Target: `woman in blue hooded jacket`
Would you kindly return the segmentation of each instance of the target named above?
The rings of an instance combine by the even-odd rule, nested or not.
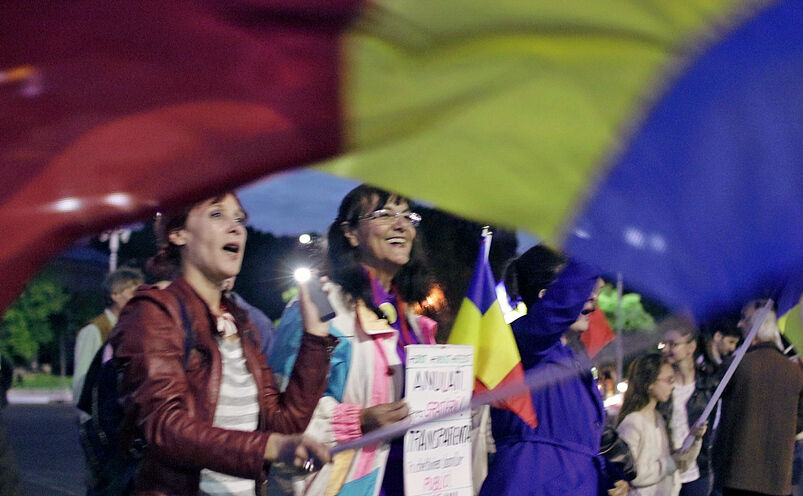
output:
[[[586,355],[575,353],[567,344],[567,332],[583,333],[588,327],[589,314],[594,310],[599,289],[597,271],[590,266],[567,258],[539,245],[529,250],[514,261],[508,271],[516,277],[506,277],[512,293],[517,293],[528,307],[528,313],[511,324],[519,349],[524,369],[529,374],[536,373],[540,383],[530,394],[539,425],[532,427],[508,410],[492,409],[492,428],[497,450],[479,496],[519,495],[560,496],[605,494],[610,484],[604,474],[604,460],[598,455],[605,414],[602,401]]]

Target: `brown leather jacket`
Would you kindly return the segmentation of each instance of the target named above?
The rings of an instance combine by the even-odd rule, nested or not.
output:
[[[267,464],[262,460],[270,432],[299,433],[304,431],[326,386],[329,357],[337,340],[332,337],[322,338],[305,333],[297,360],[286,392],[280,393],[258,345],[258,332],[248,321],[244,311],[226,301],[236,322],[247,366],[256,381],[260,409],[259,428],[253,432],[235,431],[212,427],[221,380],[222,364],[216,337],[216,321],[205,303],[182,277],[163,290],[152,288],[140,289],[123,311],[111,339],[115,358],[123,372],[121,391],[127,420],[145,440],[148,446],[135,480],[135,494],[164,495],[193,495],[198,493],[200,470],[204,468],[262,482],[266,479]],[[178,297],[183,302],[194,334],[194,346],[188,359],[184,359],[185,334]]]

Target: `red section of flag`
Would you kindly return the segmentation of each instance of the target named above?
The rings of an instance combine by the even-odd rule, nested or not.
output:
[[[153,215],[156,211],[228,190],[276,171],[324,159],[340,151],[343,120],[339,101],[340,33],[356,17],[359,0],[230,0],[178,0],[167,2],[132,0],[6,0],[0,7],[0,223],[4,241],[0,246],[0,309],[6,307],[37,268],[80,236]]]
[[[533,428],[537,427],[538,423],[536,415],[533,406],[531,396],[529,390],[518,394],[514,395],[491,405],[497,408],[509,410],[518,415],[522,420]],[[520,362],[513,368],[495,389],[502,388],[508,385],[515,384],[519,384],[524,382],[524,371]],[[476,394],[488,391],[488,389],[478,378],[475,382],[474,393]]]
[[[594,356],[616,337],[614,332],[610,327],[603,311],[598,306],[590,316],[589,329],[581,335],[581,339],[585,346],[590,357]]]

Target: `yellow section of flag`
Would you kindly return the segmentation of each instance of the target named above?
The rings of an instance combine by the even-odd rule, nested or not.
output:
[[[779,328],[785,336],[795,347],[798,353],[803,353],[803,305],[799,301],[796,306],[787,311],[783,316],[779,317],[778,322]]]
[[[521,360],[510,326],[505,323],[503,314],[498,302],[494,302],[488,309],[486,313],[482,315],[476,305],[469,299],[465,297],[458,313],[451,333],[448,340],[450,344],[465,344],[474,346],[474,363],[475,377],[479,380],[489,389],[495,388],[511,371]]]

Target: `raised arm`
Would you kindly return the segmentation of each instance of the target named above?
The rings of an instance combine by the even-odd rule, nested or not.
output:
[[[324,393],[318,402],[308,431],[322,442],[333,444],[336,440],[334,431],[336,428],[339,434],[337,440],[341,440],[341,435],[348,433],[348,437],[358,437],[360,433],[360,416],[361,406],[344,404],[341,401],[350,362],[350,348],[347,340],[342,340],[335,346],[329,365],[329,379]],[[281,318],[276,332],[274,348],[269,361],[280,388],[290,388],[292,373],[301,357],[304,328],[299,301],[294,301],[287,307]],[[329,330],[332,336],[339,336],[339,332],[330,325]]]
[[[526,315],[513,322],[512,326],[523,361],[526,362],[531,355],[542,352],[557,343],[561,337],[578,318],[597,284],[597,271],[589,265],[570,259],[553,283],[548,286],[542,296],[529,308]]]

